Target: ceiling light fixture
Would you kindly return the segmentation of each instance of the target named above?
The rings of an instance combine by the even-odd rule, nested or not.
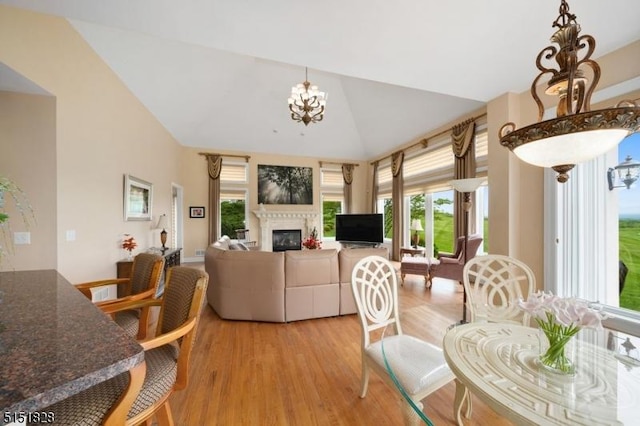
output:
[[[609,168],[607,172],[609,189],[612,190],[616,188],[626,187],[628,189],[640,178],[640,162],[634,161],[630,155],[627,155],[624,161],[614,168]],[[615,179],[615,172],[618,171],[618,179],[625,185],[614,185]]]
[[[562,0],[559,10],[559,15],[552,26],[560,28],[551,36],[551,41],[560,47],[549,45],[537,55],[536,65],[540,72],[531,85],[531,93],[538,107],[538,123],[516,130],[515,123],[509,122],[502,126],[499,133],[501,145],[507,147],[523,161],[541,167],[550,167],[558,173],[557,180],[562,183],[567,181],[569,177],[567,173],[578,163],[592,159],[612,149],[625,137],[631,133],[640,130],[640,105],[630,101],[623,101],[613,108],[590,111],[591,96],[600,78],[600,67],[591,57],[595,48],[595,39],[589,35],[578,36],[581,29],[576,20],[576,16],[569,13],[569,7],[566,1]],[[543,121],[544,106],[538,94],[538,83],[545,74],[550,74],[545,94],[559,97],[555,118]],[[559,69],[547,68],[542,64],[543,58],[548,61],[555,60]],[[583,57],[579,59],[578,52],[587,47]]]
[[[318,90],[318,86],[312,86],[307,77],[308,71],[305,66],[305,81],[291,88],[291,95],[288,99],[289,108],[291,112],[291,117],[294,121],[303,122],[306,126],[310,123],[322,121],[324,114],[327,96],[328,94]]]

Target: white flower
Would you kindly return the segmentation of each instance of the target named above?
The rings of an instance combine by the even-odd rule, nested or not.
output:
[[[550,313],[555,323],[564,327],[573,327],[602,329],[602,319],[607,317],[598,309],[591,308],[587,301],[574,298],[564,298],[539,291],[530,295],[526,301],[520,300],[518,303],[520,308],[528,313],[535,319],[543,321],[548,321],[548,315]]]

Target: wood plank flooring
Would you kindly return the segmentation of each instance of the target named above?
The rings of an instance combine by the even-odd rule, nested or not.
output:
[[[355,315],[278,324],[221,320],[209,305],[205,305],[201,317],[197,338],[192,356],[189,387],[171,396],[170,402],[176,426],[217,425],[402,425],[402,418],[398,393],[389,388],[372,372],[366,399],[359,398],[361,368],[359,324]],[[422,277],[408,275],[404,287],[400,288],[400,306],[403,331],[440,345],[447,327],[461,318],[462,287],[452,281],[435,279],[432,291],[425,289]],[[455,386],[452,382],[424,399],[425,412],[435,425],[454,425],[453,404]],[[474,397],[473,416],[464,425],[511,425]]]

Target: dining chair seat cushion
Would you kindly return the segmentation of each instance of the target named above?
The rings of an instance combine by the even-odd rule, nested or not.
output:
[[[100,426],[106,414],[111,408],[125,389],[128,383],[128,373],[123,373],[109,380],[92,387],[48,407],[47,410],[55,413],[55,424],[59,426]],[[143,386],[128,415],[129,419],[138,414],[156,402],[172,388],[176,378],[178,349],[174,345],[168,344],[145,352],[146,372]]]
[[[139,325],[139,311],[135,310],[128,310],[124,311],[115,313],[115,321],[120,327],[124,329],[127,334],[133,337],[137,336]]]
[[[416,394],[428,386],[451,376],[451,372],[447,364],[441,348],[409,335],[395,335],[386,337],[366,347],[366,353],[380,365],[385,365],[381,347],[384,343],[384,354],[391,370],[405,390],[411,394]]]

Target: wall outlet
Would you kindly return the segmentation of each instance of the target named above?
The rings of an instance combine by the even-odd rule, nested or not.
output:
[[[204,256],[205,254],[205,249],[196,249],[195,251],[195,255],[198,256]]]
[[[14,232],[14,244],[19,245],[26,245],[31,244],[30,237],[30,232]]]
[[[67,230],[66,233],[66,241],[68,242],[75,241],[76,239],[76,231],[74,230]]]

